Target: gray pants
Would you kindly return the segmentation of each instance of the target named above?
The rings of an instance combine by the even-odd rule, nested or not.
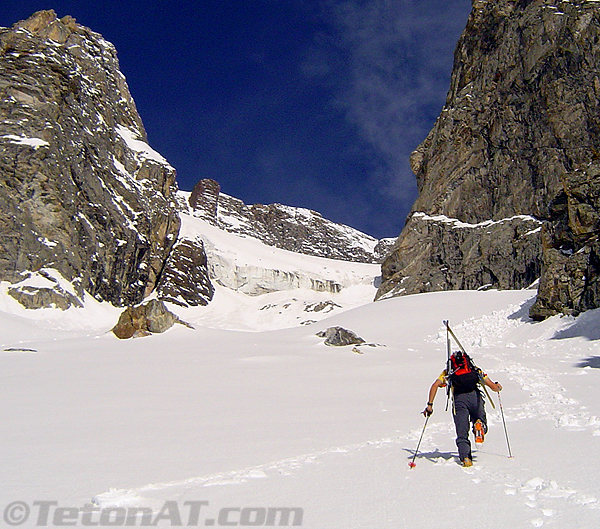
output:
[[[469,430],[470,422],[474,424],[478,418],[483,424],[485,433],[487,431],[487,424],[483,398],[479,392],[477,390],[470,392],[457,395],[454,398],[454,403],[453,414],[457,437],[456,442],[461,462],[465,457],[472,458],[471,451],[471,444],[469,438]]]

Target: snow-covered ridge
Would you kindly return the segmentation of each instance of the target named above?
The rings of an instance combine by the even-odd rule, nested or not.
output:
[[[167,167],[173,171],[172,167],[163,156],[153,149],[144,141],[139,138],[139,133],[121,125],[117,125],[115,129],[118,134],[125,142],[128,147],[133,151],[143,160],[151,160]]]
[[[216,211],[209,211],[191,208],[189,204],[191,193],[179,191],[178,196],[182,212],[203,218],[226,231],[240,235],[255,237],[267,244],[299,253],[342,260],[367,263],[378,263],[382,261],[395,239],[385,239],[379,240],[351,227],[328,220],[315,211],[300,207],[294,207],[277,203],[265,205],[259,204],[247,205],[241,200],[223,193],[215,193],[213,199],[216,204]]]

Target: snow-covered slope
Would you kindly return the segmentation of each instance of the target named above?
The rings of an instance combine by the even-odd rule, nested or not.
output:
[[[181,214],[182,224],[179,238],[191,240],[202,240],[207,255],[210,277],[217,290],[209,306],[180,312],[181,317],[194,324],[238,330],[265,330],[309,324],[329,315],[371,302],[375,295],[380,269],[376,264],[358,263],[305,255],[271,246],[251,236],[234,234],[217,227],[202,219],[186,214]]]
[[[0,314],[2,391],[2,452],[0,506],[13,523],[23,511],[11,502],[24,501],[31,514],[23,527],[34,527],[46,500],[49,527],[68,507],[83,527],[83,509],[106,509],[87,513],[86,522],[131,513],[133,507],[146,508],[146,526],[163,511],[158,526],[175,527],[178,513],[186,526],[194,506],[201,507],[196,525],[266,526],[268,508],[288,507],[307,529],[370,529],[483,527],[496,529],[537,527],[592,528],[600,521],[597,453],[600,441],[600,311],[533,323],[526,317],[533,291],[475,292],[460,291],[417,295],[370,303],[311,325],[265,332],[229,331],[197,325],[196,330],[178,326],[161,335],[121,342],[109,333],[103,306],[98,304],[83,326],[85,309],[68,309],[62,318],[81,318],[77,330],[47,330],[48,323],[13,314],[8,304]],[[488,405],[490,429],[485,442],[475,453],[475,466],[466,470],[457,465],[452,421],[439,394],[413,470],[407,467],[424,425],[422,415],[429,386],[443,367],[446,354],[442,320],[448,318],[459,338],[481,367],[503,384],[502,402],[513,458],[509,458],[497,397],[495,411]],[[332,325],[343,325],[377,346],[330,348],[315,333]],[[129,525],[143,526],[143,516],[129,518]],[[238,306],[250,323],[254,313]]]
[[[188,241],[200,251],[203,246],[207,256],[209,274],[216,291],[209,305],[185,308],[169,303],[170,309],[190,324],[221,329],[262,331],[310,324],[329,316],[371,302],[375,295],[379,280],[380,268],[378,264],[358,263],[301,254],[268,245],[256,238],[228,232],[200,218],[182,212],[179,241]],[[74,295],[74,287],[56,270],[47,267],[20,284],[22,288],[36,287],[36,295],[48,291],[48,300],[45,305],[52,308],[35,311],[26,310],[9,294],[14,288],[7,282],[0,282],[0,305],[5,311],[31,318],[44,327],[69,329],[88,325],[90,320],[86,315],[99,310],[106,314],[111,326],[117,322],[119,310],[100,304],[89,295],[83,297],[85,307],[62,312],[51,294],[59,292],[61,298]]]

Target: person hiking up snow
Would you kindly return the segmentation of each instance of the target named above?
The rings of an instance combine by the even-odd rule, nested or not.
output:
[[[472,466],[471,444],[469,438],[469,424],[473,422],[473,430],[477,443],[482,443],[487,432],[487,423],[483,396],[476,385],[481,382],[497,393],[502,390],[501,384],[491,381],[488,376],[475,366],[469,356],[461,351],[457,351],[450,356],[451,373],[446,368],[435,381],[430,388],[427,406],[422,413],[428,418],[433,412],[433,404],[438,388],[445,387],[450,384],[453,396],[453,415],[457,436],[456,441],[460,460],[465,468]]]

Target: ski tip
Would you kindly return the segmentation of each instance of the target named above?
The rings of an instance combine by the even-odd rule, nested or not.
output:
[[[410,468],[414,468],[416,467],[416,463],[411,461],[408,465]]]

